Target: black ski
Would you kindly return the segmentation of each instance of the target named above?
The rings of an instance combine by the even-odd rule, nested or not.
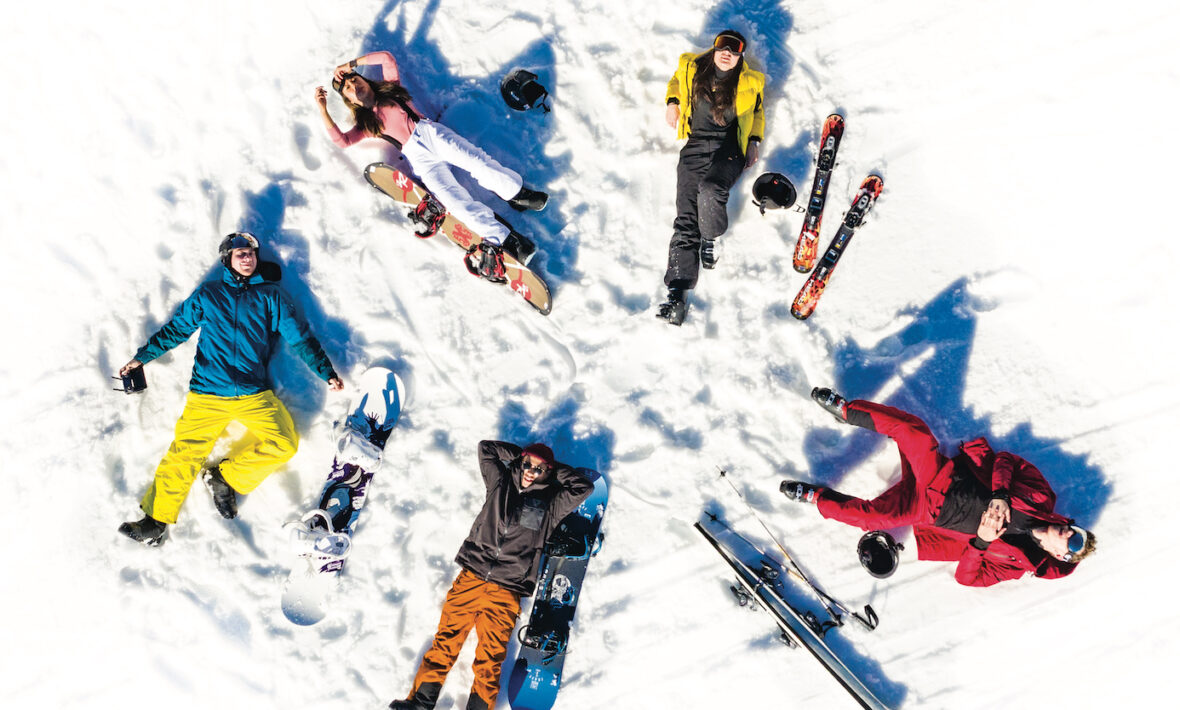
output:
[[[753,602],[771,614],[790,645],[805,647],[863,708],[870,710],[889,710],[825,643],[823,635],[829,626],[822,623],[811,613],[799,611],[785,600],[778,586],[779,576],[777,567],[764,561],[761,568],[757,570],[743,561],[728,547],[698,522],[695,527],[730,566],[737,577],[740,588],[733,588],[741,604]]]

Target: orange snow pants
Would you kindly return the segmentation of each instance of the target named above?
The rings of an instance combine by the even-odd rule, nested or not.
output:
[[[500,688],[500,670],[507,653],[507,646],[520,613],[520,599],[516,594],[495,583],[483,580],[464,568],[459,574],[448,593],[442,609],[439,627],[430,649],[425,653],[415,676],[411,698],[423,683],[435,683],[442,684],[455,661],[470,631],[474,627],[478,637],[478,646],[473,664],[474,680],[471,692],[484,700],[489,708],[495,707]]]
[[[156,470],[153,482],[141,501],[142,510],[156,520],[170,524],[175,523],[189,490],[222,432],[231,421],[238,421],[259,439],[255,445],[220,465],[220,472],[230,486],[240,494],[249,494],[267,477],[296,453],[299,441],[292,418],[287,410],[270,389],[256,394],[234,397],[224,397],[188,392],[184,410],[175,427],[175,438]]]

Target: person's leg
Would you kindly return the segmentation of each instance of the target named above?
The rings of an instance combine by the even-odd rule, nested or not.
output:
[[[731,136],[725,140],[713,156],[710,166],[700,182],[698,190],[697,207],[700,235],[703,240],[713,240],[725,233],[728,227],[728,219],[727,204],[732,186],[736,183],[744,169],[744,158],[737,144],[736,137]]]
[[[412,699],[423,686],[441,686],[454,663],[468,634],[475,624],[484,583],[478,577],[464,569],[457,577],[448,593],[442,609],[439,626],[430,648],[424,655],[417,670],[410,695]]]
[[[718,146],[718,141],[701,139],[697,140],[690,138],[681,151],[677,168],[676,217],[673,224],[673,235],[669,243],[668,260],[664,283],[669,289],[691,289],[695,287],[699,271],[699,255],[701,235],[698,212],[698,200],[701,182],[711,166],[713,156]]]
[[[467,140],[445,125],[433,122],[420,124],[418,131],[423,137],[423,141],[438,158],[468,172],[481,186],[507,201],[514,197],[521,189],[523,185],[522,177],[514,171],[502,165],[484,151]]]
[[[507,652],[507,647],[520,613],[520,601],[517,595],[489,581],[485,586],[485,592],[480,612],[476,619],[475,627],[479,642],[473,664],[474,678],[471,693],[484,703],[483,707],[494,709],[500,688],[500,671]],[[474,696],[468,707],[480,707]]]
[[[890,437],[897,445],[901,460],[902,480],[872,500],[855,498],[827,489],[819,494],[816,502],[822,516],[867,530],[891,528],[927,521],[926,491],[950,461],[940,454],[938,442],[924,422],[914,415],[889,406],[862,400],[853,400],[846,407],[848,421]]]
[[[233,458],[221,463],[219,467],[222,477],[239,494],[249,494],[267,477],[292,457],[298,449],[299,438],[289,412],[271,390],[256,394],[232,399],[232,417],[245,426],[258,441],[251,447]]]
[[[141,509],[154,520],[174,525],[192,484],[222,431],[232,418],[224,398],[190,392],[187,396],[184,410],[176,423],[174,440],[157,467],[153,481],[141,501]]]

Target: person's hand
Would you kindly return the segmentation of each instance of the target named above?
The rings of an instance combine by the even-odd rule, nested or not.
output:
[[[345,75],[352,71],[352,68],[349,63],[345,63],[336,67],[333,72],[333,76],[336,81],[342,81]]]
[[[749,168],[752,167],[759,157],[759,141],[750,141],[747,146],[746,155],[745,168]]]
[[[999,515],[1003,522],[1007,524],[1011,522],[1011,509],[1008,502],[1001,498],[994,498],[989,502],[988,511]]]
[[[665,119],[667,123],[670,127],[675,128],[678,126],[680,115],[679,105],[675,103],[671,103],[667,105]]]
[[[328,380],[329,388],[333,391],[340,391],[344,389],[344,384],[342,380],[338,377],[333,377]]]
[[[327,94],[326,89],[322,86],[317,86],[315,90],[315,100],[322,109],[326,109],[327,105]]]
[[[132,359],[119,370],[119,377],[125,377],[133,370],[142,366],[142,363],[136,359]]]
[[[989,509],[984,511],[981,517],[981,521],[977,531],[977,537],[982,540],[988,542],[992,542],[1000,537],[1006,529],[1006,525],[1003,517],[999,512],[995,511],[989,506]]]

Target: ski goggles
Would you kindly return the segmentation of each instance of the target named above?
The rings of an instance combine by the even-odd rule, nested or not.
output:
[[[1074,533],[1067,539],[1067,552],[1063,557],[1063,561],[1068,562],[1072,562],[1078,553],[1080,553],[1086,546],[1089,536],[1086,530],[1072,524],[1070,528]]]
[[[716,37],[714,41],[713,46],[716,51],[729,51],[735,54],[742,54],[744,51],[744,42],[740,39],[731,35],[725,34],[721,34]]]
[[[230,251],[240,248],[250,248],[256,251],[260,248],[257,238],[253,235],[247,232],[237,232],[230,235],[230,239],[226,249]]]

